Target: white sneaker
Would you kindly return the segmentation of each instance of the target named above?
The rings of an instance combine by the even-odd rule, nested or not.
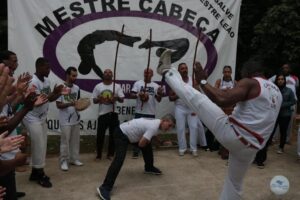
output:
[[[186,151],[179,151],[179,156],[184,156],[185,152]]]
[[[161,75],[166,71],[170,69],[171,67],[171,57],[172,51],[170,50],[165,50],[161,55],[159,61],[159,63],[157,67],[157,73]]]
[[[66,171],[68,171],[69,167],[68,169],[68,165],[67,160],[66,162],[65,160],[61,162],[61,170]]]
[[[83,163],[78,160],[76,160],[72,162],[69,163],[76,166],[83,166]]]
[[[282,154],[283,152],[283,150],[282,149],[278,149],[277,152],[277,154]]]
[[[195,157],[199,156],[198,155],[197,151],[192,151],[192,155]]]

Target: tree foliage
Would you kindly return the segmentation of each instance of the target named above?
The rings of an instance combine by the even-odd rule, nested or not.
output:
[[[243,0],[241,11],[239,32],[238,51],[238,57],[237,64],[240,64],[251,58],[260,58],[266,63],[272,74],[284,63],[295,63],[299,64],[300,60],[300,14],[299,16],[300,8],[300,1],[296,0],[288,0],[274,1],[276,0],[259,1]],[[294,67],[294,70],[299,72],[299,67]]]
[[[272,64],[281,64],[287,62],[294,62],[299,63],[300,59],[300,17],[299,13],[300,9],[300,1],[296,0],[283,0],[281,4],[276,5],[270,8],[262,19],[261,22],[256,25],[254,31],[255,36],[252,40],[252,47],[257,50],[257,54]]]

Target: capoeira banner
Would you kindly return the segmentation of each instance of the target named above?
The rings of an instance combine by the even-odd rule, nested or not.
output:
[[[131,87],[135,81],[143,79],[143,70],[147,67],[148,55],[148,49],[151,48],[150,67],[155,71],[161,52],[165,49],[172,49],[172,64],[175,68],[180,63],[185,62],[189,67],[189,71],[191,75],[196,42],[199,37],[199,45],[196,53],[196,57],[206,69],[209,74],[209,82],[213,84],[215,80],[221,77],[223,66],[228,65],[235,69],[239,16],[241,0],[170,0],[166,1],[160,0],[16,0],[8,0],[8,33],[9,49],[17,53],[19,64],[16,75],[26,71],[35,73],[35,59],[42,56],[49,60],[52,66],[50,75],[51,85],[63,83],[65,76],[66,67],[72,66],[77,67],[79,74],[77,84],[81,89],[81,97],[90,97],[94,86],[101,81],[102,74],[105,69],[113,69],[117,43],[120,42],[117,66],[115,77],[117,81],[121,86],[127,98],[123,103],[117,105],[116,110],[119,114],[120,121],[131,119],[135,111],[135,100],[128,99]],[[82,134],[96,134],[96,122],[98,114],[98,105],[93,105],[81,113],[81,122]],[[59,131],[58,110],[53,102],[49,108],[48,121],[48,128],[54,132]],[[173,103],[168,101],[168,98],[163,98],[162,102],[157,105],[157,118],[168,112],[172,113]],[[160,78],[156,73],[152,80],[160,82]],[[149,32],[152,28],[152,41],[149,40]],[[121,33],[122,25],[126,26],[122,35]]]

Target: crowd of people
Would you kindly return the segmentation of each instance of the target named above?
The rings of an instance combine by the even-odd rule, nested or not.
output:
[[[222,77],[212,86],[207,81],[207,76],[198,61],[194,67],[195,76],[189,76],[189,68],[186,63],[180,63],[176,69],[170,66],[170,51],[164,51],[161,56],[161,61],[156,72],[163,76],[170,89],[167,94],[163,86],[151,81],[154,73],[151,68],[146,68],[143,73],[144,78],[135,82],[132,87],[129,96],[136,101],[136,111],[133,119],[120,124],[115,102],[123,103],[125,95],[119,84],[114,83],[113,73],[109,68],[103,71],[102,82],[95,86],[92,95],[93,103],[99,105],[96,141],[96,159],[101,161],[104,147],[105,135],[108,128],[108,148],[106,152],[106,158],[112,161],[103,183],[96,189],[99,195],[103,200],[110,199],[111,191],[123,164],[129,143],[132,147],[132,158],[138,158],[141,151],[145,163],[144,173],[159,175],[163,172],[154,165],[152,142],[160,131],[166,131],[174,127],[176,128],[178,147],[178,156],[184,156],[188,151],[193,156],[198,156],[199,143],[206,149],[214,150],[213,143],[218,143],[218,148],[222,158],[228,160],[228,172],[220,199],[225,200],[233,200],[241,198],[243,178],[250,164],[254,162],[262,169],[267,156],[267,149],[276,133],[276,129],[279,124],[280,142],[277,153],[284,154],[284,146],[290,139],[291,126],[297,107],[297,94],[299,82],[296,76],[292,76],[290,65],[284,64],[280,73],[268,80],[264,76],[263,65],[259,62],[247,62],[242,70],[242,79],[238,81],[233,80],[231,66],[224,66]],[[60,168],[64,171],[69,171],[69,165],[82,166],[79,156],[80,138],[80,114],[75,106],[80,97],[80,88],[75,84],[78,75],[76,67],[70,67],[66,69],[64,82],[51,88],[51,83],[48,77],[51,69],[51,63],[46,59],[42,57],[35,59],[35,74],[23,73],[17,77],[13,77],[18,65],[17,55],[9,50],[0,53],[0,186],[0,199],[16,200],[26,194],[16,189],[15,167],[26,164],[27,155],[21,152],[20,148],[26,137],[18,134],[17,128],[22,124],[30,140],[30,158],[31,172],[29,180],[35,182],[44,188],[52,188],[51,178],[45,174],[47,146],[47,132],[46,119],[50,102],[56,102],[56,106],[59,111],[59,118],[61,134],[60,145]],[[164,96],[168,96],[170,102],[174,102],[174,115],[167,114],[160,119],[156,118],[156,108]],[[298,150],[300,145],[300,137],[298,137]],[[188,129],[189,143],[186,138]],[[297,152],[300,159],[300,150]]]

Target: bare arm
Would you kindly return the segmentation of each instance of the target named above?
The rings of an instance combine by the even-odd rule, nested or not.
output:
[[[169,100],[171,101],[175,101],[179,98],[174,91],[170,91],[169,96]]]
[[[142,137],[139,142],[138,145],[138,146],[142,148],[146,146],[150,143],[150,141],[144,137]]]
[[[62,85],[55,85],[53,91],[54,92],[51,92],[48,96],[48,100],[51,102],[55,101],[57,99],[61,96],[62,92],[64,86]]]
[[[257,81],[253,79],[243,78],[245,79],[240,80],[234,88],[229,90],[221,90],[217,88],[215,88],[209,84],[201,85],[202,89],[209,98],[218,105],[221,106],[230,106],[239,102],[242,101],[253,98],[259,95],[260,89],[260,87]],[[202,80],[207,78],[206,74],[201,65],[198,61],[195,67],[195,73],[196,79],[199,83]]]
[[[220,88],[221,83],[221,79],[217,79],[219,80],[216,80],[214,87],[216,88]]]
[[[137,92],[131,91],[130,94],[130,98],[133,99],[137,99],[138,97],[138,96]]]

